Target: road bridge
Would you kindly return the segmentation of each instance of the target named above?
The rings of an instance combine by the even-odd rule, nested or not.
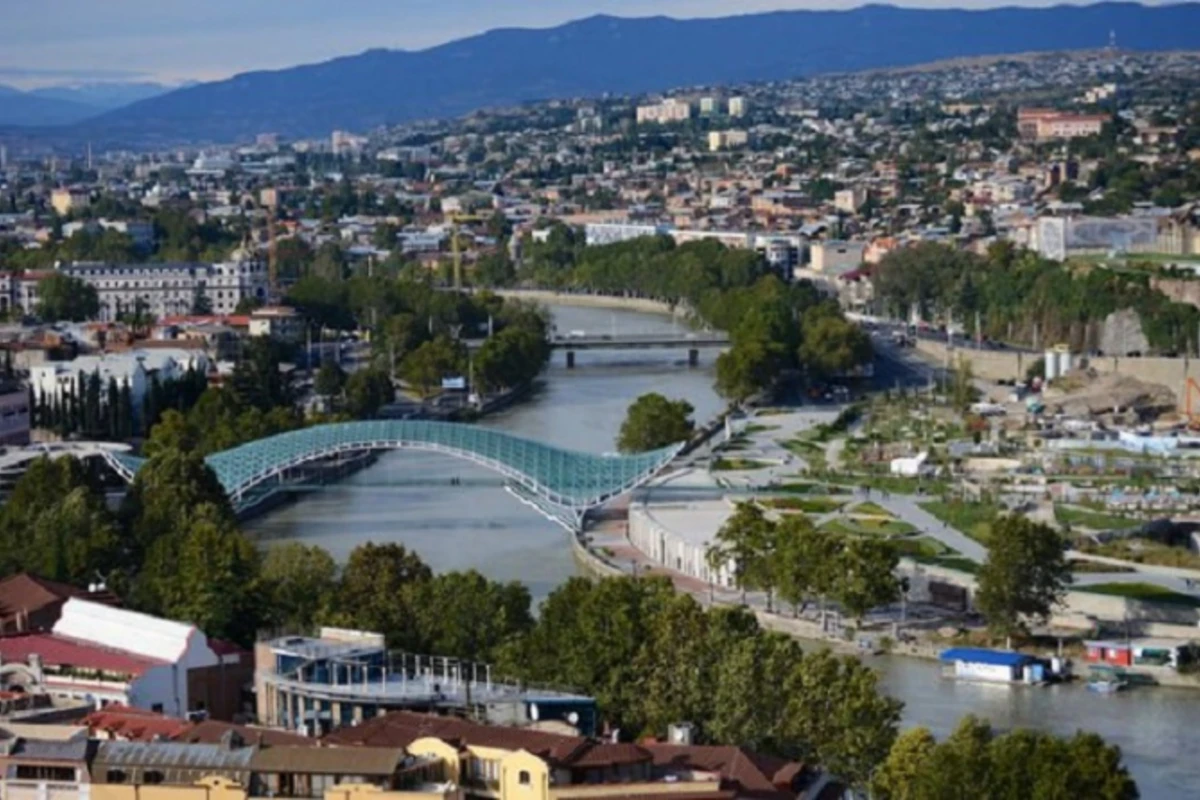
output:
[[[593,350],[611,350],[616,351],[666,349],[686,350],[690,367],[699,363],[699,350],[704,349],[722,349],[730,346],[730,338],[725,332],[713,331],[680,333],[666,332],[597,334],[579,331],[556,335],[550,341],[551,349],[566,351],[566,363],[568,368],[575,368],[575,352]]]

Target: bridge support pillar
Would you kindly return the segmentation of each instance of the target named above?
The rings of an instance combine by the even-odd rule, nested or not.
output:
[[[699,366],[699,350],[696,348],[691,348],[688,352],[688,366],[693,368]]]
[[[574,351],[567,350],[566,353],[566,365],[568,369],[574,369],[575,365],[576,355]]]

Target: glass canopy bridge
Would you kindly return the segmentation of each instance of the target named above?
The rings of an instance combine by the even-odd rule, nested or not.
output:
[[[451,455],[495,471],[506,479],[506,489],[521,501],[562,524],[576,529],[590,510],[647,482],[669,464],[683,447],[682,443],[663,449],[630,456],[579,453],[475,425],[411,420],[380,420],[321,425],[272,436],[208,456],[205,460],[225,489],[235,510],[243,510],[262,499],[264,491],[287,485],[289,473],[306,464],[352,454],[386,450],[407,449]],[[105,461],[130,482],[146,460],[120,452],[104,453]]]

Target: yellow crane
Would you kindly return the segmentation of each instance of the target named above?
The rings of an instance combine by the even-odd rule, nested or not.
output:
[[[451,231],[451,242],[453,262],[453,275],[454,287],[457,291],[462,289],[462,257],[459,239],[459,225],[463,222],[478,222],[482,218],[476,214],[453,213],[447,215],[452,224]]]

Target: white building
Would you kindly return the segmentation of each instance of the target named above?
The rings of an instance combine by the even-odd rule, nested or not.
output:
[[[616,223],[588,223],[585,227],[585,240],[587,246],[595,246],[611,244],[648,236],[669,235],[671,231],[670,227],[661,225],[626,223],[614,222]]]
[[[637,124],[652,123],[661,124],[686,121],[691,118],[692,108],[689,102],[673,98],[668,98],[660,103],[651,105],[637,107]]]
[[[866,246],[865,242],[830,240],[822,242],[816,242],[811,245],[811,267],[815,272],[830,273],[840,273],[852,271],[863,265]]]
[[[108,381],[113,380],[119,389],[128,386],[135,414],[139,411],[154,378],[161,384],[180,379],[191,369],[197,372],[208,373],[210,366],[207,356],[199,351],[170,348],[157,348],[96,356],[82,356],[70,361],[54,361],[30,367],[29,385],[39,399],[52,402],[68,394],[78,394],[80,373],[86,376],[98,375],[102,386],[101,403],[106,402]]]
[[[745,97],[736,96],[730,98],[728,102],[728,113],[730,117],[742,117],[748,112],[748,103]]]
[[[260,302],[266,300],[268,284],[267,267],[261,260],[244,251],[236,251],[230,261],[219,263],[172,263],[116,264],[82,263],[61,267],[60,271],[84,281],[96,289],[99,297],[101,321],[114,321],[122,314],[134,312],[139,299],[144,303],[146,312],[159,318],[190,313],[198,297],[207,297],[215,314],[231,314],[243,300],[252,298]],[[22,306],[27,313],[35,308]],[[13,305],[21,304],[14,298]]]
[[[153,223],[143,221],[114,221],[106,219],[75,221],[64,224],[62,230],[64,238],[68,238],[80,231],[87,231],[94,234],[104,230],[112,230],[129,236],[132,240],[135,247],[141,250],[148,250],[153,247],[155,239]]]
[[[834,199],[834,205],[838,210],[848,214],[855,214],[866,203],[867,197],[867,192],[865,188],[861,187],[852,187],[852,188],[836,191]]]
[[[204,634],[193,626],[72,597],[62,607],[61,616],[50,632],[0,638],[0,655],[6,664],[18,662],[31,673],[29,677],[38,686],[52,695],[90,701],[97,707],[117,703],[181,718],[203,703],[190,697],[198,682],[193,680],[193,671],[220,667],[225,657],[214,651]]]

